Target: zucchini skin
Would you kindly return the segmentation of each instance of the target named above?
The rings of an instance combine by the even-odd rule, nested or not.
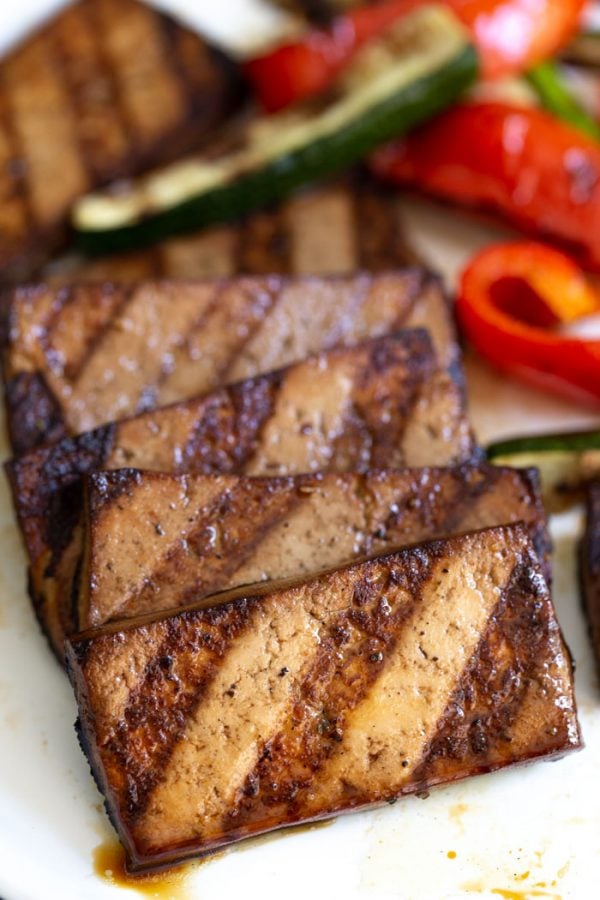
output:
[[[486,447],[486,454],[489,461],[502,456],[507,456],[523,453],[568,452],[584,452],[588,450],[600,449],[600,430],[592,430],[588,431],[520,437],[496,442]]]
[[[116,229],[75,231],[75,243],[83,253],[93,256],[146,247],[172,236],[241,217],[254,210],[277,202],[305,185],[338,172],[351,165],[389,139],[402,135],[449,106],[476,78],[478,71],[478,58],[474,47],[467,43],[462,51],[436,71],[422,77],[371,109],[367,115],[351,123],[338,132],[292,151],[269,163],[264,167],[232,182],[192,197],[184,202],[132,225]]]

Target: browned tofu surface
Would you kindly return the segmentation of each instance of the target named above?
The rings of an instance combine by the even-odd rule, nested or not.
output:
[[[597,670],[600,675],[600,481],[589,485],[587,489],[586,502],[586,526],[580,547],[580,573],[583,604],[588,623],[590,637],[596,661]]]
[[[86,492],[86,538],[79,596],[79,627],[83,629],[152,612],[162,612],[189,604],[218,591],[256,582],[304,576],[421,541],[496,525],[521,521],[528,524],[545,572],[549,566],[549,543],[535,471],[483,466],[402,470],[382,470],[365,473],[331,473],[281,478],[252,478],[241,476],[173,475],[127,469],[90,475]]]
[[[129,867],[136,871],[167,865],[264,831],[340,814],[509,765],[564,753],[580,746],[571,663],[529,535],[522,525],[513,525],[425,544],[290,586],[238,590],[168,618],[105,627],[68,641],[68,664],[79,704],[81,741],[127,853]]]
[[[406,238],[402,217],[402,201],[399,193],[378,182],[365,171],[360,168],[344,178],[303,191],[274,207],[256,212],[236,222],[169,239],[145,250],[87,260],[69,256],[54,261],[39,273],[49,284],[88,280],[111,280],[132,281],[156,279],[229,277],[239,274],[269,274],[274,272],[301,275],[323,275],[350,273],[359,270],[374,271],[389,270],[418,261]]]
[[[31,564],[30,585],[38,615],[60,657],[64,632],[72,630],[72,606],[69,592],[80,551],[80,522],[82,506],[82,477],[95,470],[130,467],[178,473],[270,475],[274,476],[323,470],[344,471],[423,465],[453,465],[470,460],[477,453],[463,406],[462,392],[448,375],[445,381],[433,378],[437,363],[427,331],[413,329],[318,355],[284,369],[229,386],[194,399],[140,415],[33,451],[7,464],[16,509]]]
[[[168,16],[136,0],[76,0],[4,58],[0,65],[0,280],[24,278],[64,240],[70,207],[75,199],[95,187],[173,158],[195,145],[231,111],[241,86],[234,66],[222,54]]]
[[[7,415],[13,448],[17,454],[53,440],[199,394],[280,367],[338,344],[347,344],[414,326],[426,327],[432,337],[441,367],[461,380],[459,354],[449,304],[437,279],[418,268],[375,275],[363,274],[325,278],[288,278],[274,275],[213,281],[152,281],[135,285],[113,284],[88,284],[57,288],[41,285],[15,289],[8,319],[9,340],[3,356]]]

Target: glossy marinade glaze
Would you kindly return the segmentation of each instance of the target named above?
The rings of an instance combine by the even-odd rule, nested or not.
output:
[[[9,301],[3,357],[7,417],[14,454],[121,419],[281,367],[318,352],[409,327],[428,328],[442,369],[461,384],[460,354],[449,304],[438,279],[419,268],[375,274],[360,273],[347,276],[290,278],[274,275],[202,281],[148,281],[140,283],[72,284],[68,286],[29,285],[15,289]]]
[[[68,664],[80,709],[80,738],[134,871],[168,865],[261,832],[389,801],[401,795],[540,757],[551,757],[581,746],[569,654],[563,642],[540,566],[525,527],[513,525],[425,544],[281,588],[239,589],[167,618],[137,620],[129,626],[109,625],[68,641]]]
[[[38,616],[60,658],[64,633],[73,631],[70,589],[81,548],[82,478],[93,470],[131,467],[162,471],[259,475],[284,475],[321,470],[344,471],[431,464],[452,465],[472,460],[478,453],[463,406],[462,389],[449,377],[431,377],[440,370],[427,332],[421,329],[413,329],[321,354],[287,368],[232,385],[194,399],[146,413],[34,451],[10,462],[7,468],[19,521],[30,562],[30,588]]]
[[[536,471],[482,465],[457,467],[370,471],[363,473],[323,473],[273,478],[252,478],[234,475],[179,475],[126,469],[92,474],[86,481],[84,559],[79,578],[78,623],[81,629],[138,616],[183,607],[213,593],[245,584],[292,577],[302,577],[414,543],[520,520],[528,525],[546,577],[550,578],[550,547]]]

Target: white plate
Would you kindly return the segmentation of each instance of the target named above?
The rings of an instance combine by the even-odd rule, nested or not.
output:
[[[552,525],[557,544],[555,596],[561,623],[577,661],[577,695],[587,749],[563,760],[482,777],[431,793],[428,800],[410,798],[386,809],[344,817],[328,827],[255,841],[201,866],[188,867],[181,882],[163,889],[160,897],[203,898],[243,896],[245,900],[291,898],[397,898],[401,900],[450,900],[454,898],[540,897],[586,899],[600,895],[600,692],[595,680],[574,578],[574,543],[581,524],[578,513],[558,518]],[[14,522],[4,479],[0,479],[0,725],[0,896],[5,900],[108,900],[128,895],[93,873],[93,850],[112,835],[72,726],[76,713],[70,687],[50,654],[34,620],[24,589],[25,558]],[[482,365],[469,361],[473,418],[482,439],[519,431],[582,426],[598,421],[592,415],[498,378]],[[470,251],[489,240],[491,233],[451,212],[415,203],[407,205],[406,215],[422,253],[451,280]],[[278,23],[273,14],[249,0],[181,0],[164,4],[240,47],[247,28],[253,42]],[[3,46],[58,4],[50,0],[23,0],[0,7],[0,33]]]

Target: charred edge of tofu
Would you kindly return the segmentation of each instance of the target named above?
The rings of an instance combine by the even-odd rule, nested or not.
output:
[[[590,640],[595,659],[597,672],[600,678],[600,482],[589,484],[586,491],[586,521],[585,530],[579,545],[579,570],[580,590],[583,607],[587,622]]]
[[[55,396],[50,389],[43,374],[21,372],[8,381],[5,387],[5,398],[6,418],[11,446],[14,454],[19,455],[44,444],[57,442],[67,437],[68,433],[62,410]]]

